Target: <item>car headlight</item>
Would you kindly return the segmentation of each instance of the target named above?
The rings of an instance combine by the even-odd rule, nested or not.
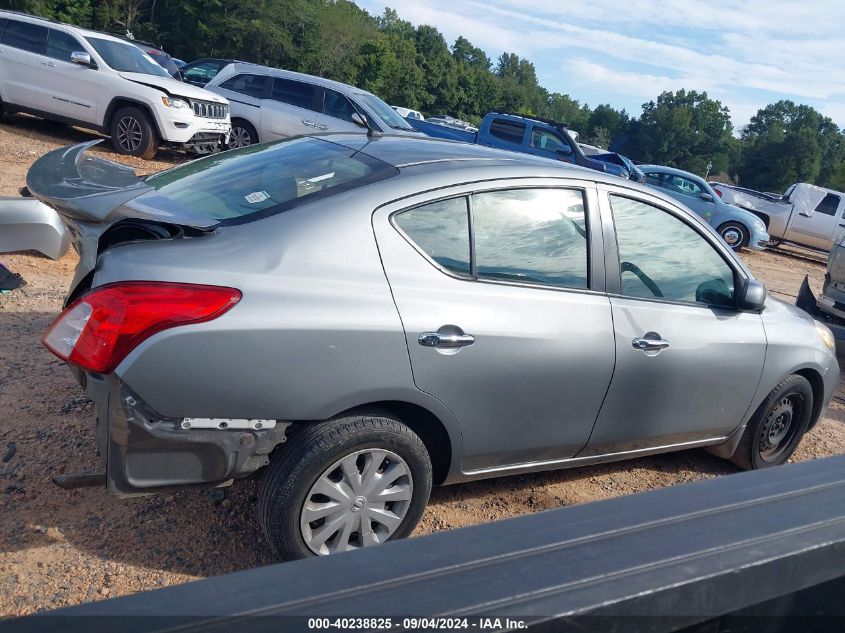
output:
[[[834,336],[831,330],[826,326],[818,321],[814,321],[815,328],[826,347],[831,350],[835,350],[836,345]]]
[[[764,222],[759,218],[754,219],[754,224],[755,228],[761,231],[766,231],[766,228]]]
[[[179,109],[190,109],[190,104],[186,101],[182,99],[162,96],[162,102],[165,106],[174,108]]]

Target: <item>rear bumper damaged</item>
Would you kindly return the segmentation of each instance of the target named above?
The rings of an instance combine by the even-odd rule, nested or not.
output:
[[[81,377],[87,393],[97,404],[97,442],[100,455],[105,462],[109,493],[120,498],[162,492],[187,486],[211,487],[230,484],[232,479],[246,476],[268,464],[270,452],[284,440],[288,423],[272,421],[222,421],[214,428],[196,428],[196,421],[185,423],[185,418],[165,418],[153,411],[117,377],[85,374]]]

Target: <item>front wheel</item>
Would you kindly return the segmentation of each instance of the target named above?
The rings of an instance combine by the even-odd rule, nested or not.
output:
[[[738,252],[749,243],[749,231],[745,226],[738,222],[730,222],[723,223],[716,230],[722,238],[732,250]]]
[[[810,424],[814,400],[812,388],[808,380],[802,376],[793,374],[781,381],[760,406],[749,421],[738,446],[731,460],[737,465],[746,470],[759,469],[784,464],[794,452]]]
[[[379,412],[341,417],[324,422],[304,425],[293,432],[287,442],[277,450],[261,481],[258,498],[259,522],[277,554],[284,560],[331,554],[376,545],[409,535],[420,520],[428,500],[432,484],[431,461],[425,446],[419,437],[399,421]]]
[[[116,112],[112,119],[111,130],[111,139],[114,150],[120,154],[139,157],[146,160],[150,160],[156,155],[159,142],[158,135],[155,128],[148,115],[138,107],[123,107]]]

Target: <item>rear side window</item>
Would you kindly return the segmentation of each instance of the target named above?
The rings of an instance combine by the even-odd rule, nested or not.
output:
[[[267,76],[251,74],[238,74],[220,84],[220,88],[226,89],[255,98],[262,98],[264,94]]]
[[[35,53],[44,54],[47,41],[48,29],[43,26],[13,20],[9,20],[3,32],[3,36],[2,43],[16,48]]]
[[[200,159],[149,177],[145,182],[156,190],[135,198],[140,205],[149,205],[190,221],[216,221],[220,224],[235,224],[268,216],[388,178],[399,173],[396,168],[357,149],[352,149],[320,138],[301,137],[268,144],[253,145]]]
[[[46,55],[63,61],[70,61],[71,54],[74,52],[86,52],[84,47],[80,44],[76,38],[66,33],[54,29],[50,29],[46,50]]]
[[[583,192],[576,190],[538,188],[510,190],[475,194],[472,199],[472,223],[475,246],[475,267],[478,278],[523,282],[573,288],[588,288],[587,230]]]
[[[734,271],[708,241],[690,226],[670,213],[646,203],[611,194],[610,199],[616,232],[620,263],[622,291],[624,295],[646,299],[661,299],[671,301],[728,307],[734,307]]]
[[[491,124],[490,131],[491,136],[506,142],[521,145],[524,137],[526,126],[521,123],[509,121],[501,119],[494,119]]]
[[[840,203],[840,198],[833,194],[828,193],[815,209],[816,212],[831,216],[835,215]]]
[[[279,78],[273,78],[273,85],[271,99],[310,110],[316,110],[315,106],[316,102],[317,86],[297,81]]]
[[[467,198],[462,197],[439,201],[402,212],[395,216],[395,223],[405,234],[414,243],[435,262],[447,270],[461,274],[470,274],[470,248]]]

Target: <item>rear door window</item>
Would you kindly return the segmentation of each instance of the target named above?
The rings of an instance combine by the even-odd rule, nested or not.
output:
[[[264,75],[248,74],[238,74],[220,84],[219,88],[230,90],[250,97],[259,98],[263,98],[268,77]]]
[[[840,203],[840,198],[834,194],[828,193],[815,209],[816,212],[826,215],[835,216]]]
[[[44,26],[13,20],[9,20],[3,32],[3,36],[2,43],[9,46],[34,53],[43,54],[46,48],[48,29]]]
[[[318,111],[321,109],[317,103],[318,87],[312,84],[276,77],[274,77],[271,95],[271,99],[309,110]]]
[[[87,52],[77,39],[70,35],[61,31],[54,29],[49,29],[49,35],[46,48],[46,55],[53,58],[63,61],[70,62],[70,57],[73,52]]]
[[[494,119],[490,127],[490,135],[500,140],[510,143],[518,145],[522,144],[526,129],[526,125],[518,122],[501,119]]]
[[[583,192],[577,190],[537,188],[508,190],[475,194],[472,199],[472,225],[475,249],[475,270],[479,279],[500,280],[574,288],[588,288],[588,241]]]

